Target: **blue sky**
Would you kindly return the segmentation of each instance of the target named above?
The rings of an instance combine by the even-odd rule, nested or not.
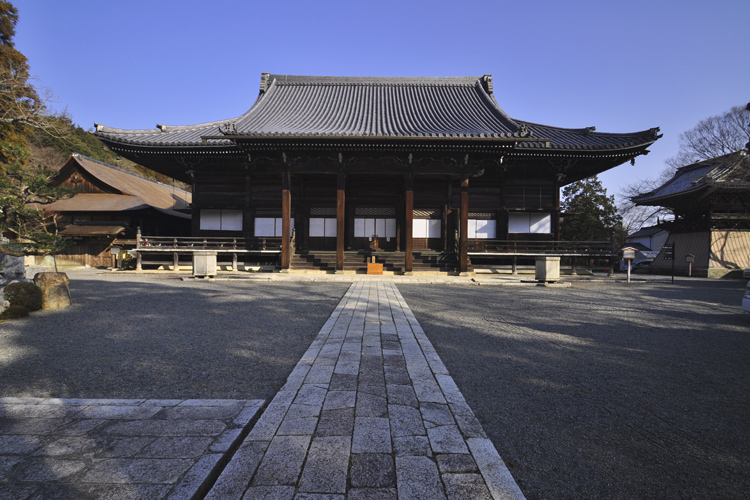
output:
[[[57,107],[67,107],[75,122],[87,130],[96,122],[119,128],[153,128],[156,124],[185,125],[234,117],[246,111],[258,96],[260,73],[371,76],[460,76],[492,74],[496,99],[511,117],[565,128],[595,126],[599,132],[629,132],[660,126],[664,135],[636,165],[625,164],[599,176],[610,194],[617,194],[621,185],[658,174],[664,167],[664,160],[677,152],[679,134],[704,118],[750,101],[750,4],[747,0],[681,1],[471,1],[325,1],[153,0],[105,1],[14,0],[20,17],[15,40],[17,48],[28,57],[33,74],[58,97]]]

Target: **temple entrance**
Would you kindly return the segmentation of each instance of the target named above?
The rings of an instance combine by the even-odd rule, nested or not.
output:
[[[398,226],[395,207],[356,207],[353,222],[353,240],[352,249],[357,250],[388,251],[396,251],[398,247]]]
[[[336,209],[325,207],[314,207],[310,209],[310,217],[308,223],[308,248],[314,250],[335,251],[336,247],[337,229]]]
[[[414,250],[432,250],[439,251],[443,250],[443,228],[442,213],[440,209],[414,209],[413,214],[413,231],[412,233]]]

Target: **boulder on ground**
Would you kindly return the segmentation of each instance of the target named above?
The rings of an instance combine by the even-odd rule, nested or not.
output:
[[[69,287],[69,279],[65,273],[45,272],[35,274],[34,283],[42,290],[43,298],[42,310],[55,310],[70,307],[71,301]]]

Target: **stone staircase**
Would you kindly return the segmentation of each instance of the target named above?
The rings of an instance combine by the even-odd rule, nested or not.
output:
[[[361,251],[361,252],[344,252],[344,272],[367,273],[367,263],[372,262],[372,256],[375,256],[375,262],[382,264],[384,272],[399,274],[404,273],[404,252],[375,252]],[[336,253],[331,251],[304,251],[293,254],[291,262],[291,270],[295,272],[321,272],[334,273],[336,268]],[[445,273],[458,272],[458,261],[456,255],[437,252],[414,252],[413,257],[413,272],[418,273],[440,272]],[[473,271],[470,263],[469,272]]]
[[[344,252],[344,272],[367,273],[367,263],[372,261],[372,255],[375,255],[375,262],[384,265],[384,272],[399,273],[403,272],[404,260],[404,254],[400,252]],[[291,262],[291,270],[298,272],[323,272],[334,273],[336,266],[336,252],[301,252],[293,254]]]

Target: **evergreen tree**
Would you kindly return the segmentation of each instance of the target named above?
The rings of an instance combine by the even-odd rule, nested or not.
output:
[[[570,184],[563,189],[563,199],[561,205],[563,216],[561,224],[561,239],[568,241],[596,241],[609,240],[613,232],[621,226],[621,217],[618,213],[615,203],[614,195],[609,196],[596,175],[589,178]]]
[[[48,112],[46,105],[46,94],[41,95],[30,81],[29,68],[26,57],[14,47],[13,39],[18,18],[17,9],[8,1],[0,0],[0,234],[22,243],[26,249],[44,253],[52,253],[62,248],[62,239],[54,233],[54,229],[41,209],[41,205],[52,202],[64,194],[64,190],[50,186],[49,179],[55,172],[40,166],[30,166],[28,162],[28,139],[35,131],[54,132],[57,117]],[[19,254],[17,248],[13,250],[6,246],[0,246],[0,252]]]

